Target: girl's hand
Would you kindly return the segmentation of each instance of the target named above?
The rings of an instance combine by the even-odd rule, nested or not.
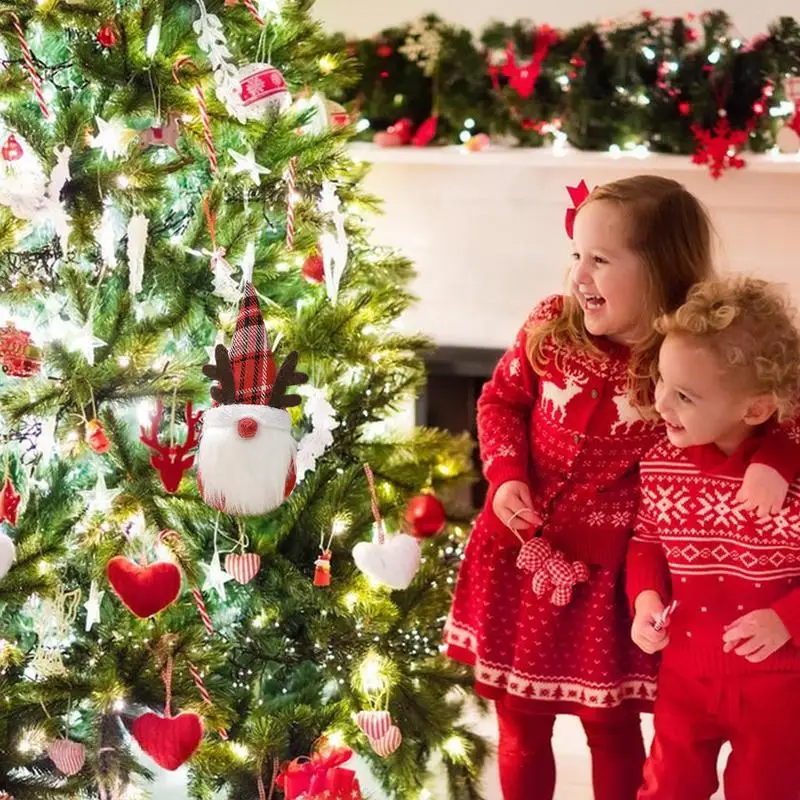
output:
[[[635,644],[646,653],[653,654],[665,648],[669,643],[669,636],[665,628],[657,632],[654,626],[656,621],[663,612],[665,607],[658,593],[650,589],[639,594],[635,602],[635,617],[632,625],[631,636]]]
[[[519,481],[508,481],[500,486],[494,496],[492,508],[495,515],[515,533],[522,532],[541,525],[542,520],[539,514],[534,511],[530,490],[526,483]]]
[[[757,516],[761,518],[780,512],[784,504],[790,484],[773,468],[761,463],[754,463],[749,465],[745,473],[742,485],[736,497],[736,502],[741,503],[744,509],[748,511],[756,510]]]
[[[736,655],[742,656],[752,663],[762,662],[786,644],[792,637],[777,612],[769,608],[752,611],[727,625],[723,637],[725,654],[734,651]]]

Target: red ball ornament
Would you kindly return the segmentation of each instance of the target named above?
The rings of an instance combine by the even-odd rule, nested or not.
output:
[[[406,522],[410,525],[412,534],[419,538],[430,538],[436,536],[444,529],[446,522],[446,514],[443,504],[434,494],[421,494],[411,499],[406,507],[405,516]]]
[[[377,49],[377,55],[382,58],[388,58],[393,54],[394,50],[390,45],[386,44],[381,44]]]
[[[683,116],[689,116],[691,113],[691,104],[685,101],[678,104],[678,109],[679,113]]]
[[[106,48],[110,48],[116,45],[118,41],[118,36],[112,24],[108,23],[100,28],[96,36],[97,43]]]
[[[315,252],[306,259],[302,267],[302,275],[310,284],[321,284],[324,280],[324,261],[321,255]]]
[[[22,157],[23,153],[22,147],[14,135],[10,133],[2,147],[2,156],[5,161],[14,161],[18,160]]]

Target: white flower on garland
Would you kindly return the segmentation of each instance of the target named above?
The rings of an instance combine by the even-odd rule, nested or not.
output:
[[[434,75],[437,69],[441,53],[442,43],[442,38],[437,26],[422,17],[413,23],[409,29],[408,35],[404,43],[399,49],[410,61],[418,64],[426,76],[430,77]]]
[[[303,407],[312,424],[312,430],[305,434],[299,443],[296,464],[297,482],[301,483],[306,474],[314,470],[318,460],[333,442],[333,431],[339,426],[339,422],[336,418],[335,410],[328,400],[323,389],[305,386],[297,391],[305,396]]]
[[[216,87],[217,96],[221,100],[229,114],[241,122],[246,121],[244,106],[241,99],[238,71],[231,61],[232,55],[228,47],[221,21],[216,15],[207,13],[202,0],[197,0],[201,15],[193,24],[193,28],[198,37],[198,45],[202,51],[206,53],[212,66]]]

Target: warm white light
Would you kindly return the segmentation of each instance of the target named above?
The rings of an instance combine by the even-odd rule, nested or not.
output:
[[[474,119],[470,118],[468,118],[464,123],[464,127],[469,130],[473,129],[475,127],[476,123]]]
[[[363,118],[357,122],[356,127],[356,131],[359,133],[363,132],[370,128],[371,124],[369,119]]]
[[[720,51],[716,49],[710,53],[708,57],[708,62],[712,64],[716,64],[720,61],[721,55]]]
[[[653,61],[656,55],[655,51],[651,48],[647,46],[642,48],[642,53],[648,61]]]
[[[563,87],[565,87],[569,84],[569,80],[568,76],[564,75],[560,75],[557,79],[558,83]]]
[[[339,748],[345,746],[345,738],[343,732],[338,730],[334,730],[326,734],[325,737],[332,747]]]
[[[127,189],[130,185],[130,179],[124,174],[120,174],[117,179],[117,183],[119,187],[123,189]]]
[[[113,702],[112,706],[113,710],[117,712],[121,712],[125,709],[126,705],[124,698],[118,698]]]
[[[466,130],[462,130],[459,136],[460,142],[464,143],[468,142],[472,137],[471,133]]]
[[[463,758],[466,754],[466,748],[464,740],[455,734],[446,740],[442,745],[442,749],[452,758]]]
[[[249,750],[246,745],[236,742],[230,742],[230,748],[234,755],[243,760],[247,759],[249,756]]]
[[[348,531],[350,524],[349,519],[343,515],[338,515],[334,517],[331,529],[332,536],[340,536]]]

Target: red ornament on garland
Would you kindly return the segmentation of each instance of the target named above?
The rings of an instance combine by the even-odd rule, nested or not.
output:
[[[148,712],[137,718],[132,725],[132,734],[143,751],[165,770],[174,771],[190,759],[201,743],[204,731],[202,720],[197,714],[185,712],[174,717],[162,716],[152,712]]]
[[[302,268],[302,276],[310,283],[315,284],[319,284],[323,283],[325,278],[324,271],[324,261],[322,257],[318,252],[313,252],[305,261]]]
[[[711,176],[716,180],[720,177],[726,169],[742,169],[745,165],[745,160],[738,155],[738,151],[747,141],[749,134],[749,127],[744,130],[732,130],[729,122],[726,116],[721,116],[712,131],[706,130],[696,123],[692,127],[692,132],[695,137],[697,145],[696,151],[692,158],[693,164],[708,165]]]
[[[438,126],[438,115],[434,114],[422,123],[413,136],[411,142],[415,147],[425,147],[435,138]]]
[[[95,418],[87,422],[86,427],[86,440],[92,450],[98,454],[104,454],[110,450],[111,445],[100,420]]]
[[[14,161],[18,160],[22,157],[23,153],[22,147],[16,138],[13,133],[9,134],[2,148],[2,156],[5,161]]]
[[[18,517],[18,511],[21,500],[21,496],[16,490],[9,474],[6,474],[2,490],[0,493],[0,522],[8,522],[11,526],[16,526]]]
[[[186,439],[182,444],[163,444],[159,442],[159,428],[164,409],[162,400],[158,397],[155,411],[151,418],[151,424],[149,432],[142,426],[140,430],[140,441],[154,451],[150,458],[151,466],[158,471],[162,484],[167,492],[172,493],[177,491],[184,474],[194,465],[195,455],[191,452],[199,443],[197,431],[202,412],[194,414],[192,402],[187,402],[185,412],[186,421],[188,429]]]
[[[394,124],[388,127],[386,131],[376,133],[373,138],[373,142],[380,147],[392,147],[408,145],[411,141],[413,128],[413,121],[409,118],[403,118]]]
[[[387,58],[391,56],[394,52],[393,48],[387,44],[383,44],[377,47],[377,55],[381,58]]]
[[[106,48],[110,48],[114,46],[118,43],[118,37],[114,27],[110,22],[101,27],[96,36],[97,43]]]
[[[681,116],[688,117],[692,111],[692,107],[690,103],[686,101],[678,103],[678,110]]]
[[[444,529],[446,522],[446,511],[440,500],[434,494],[426,493],[417,496],[411,499],[406,507],[405,518],[411,529],[411,534],[418,538],[430,538],[438,535]]]
[[[170,562],[159,562],[146,566],[140,566],[123,556],[116,556],[108,562],[106,573],[113,590],[128,609],[139,618],[148,618],[171,605],[178,596],[181,586],[181,574],[177,566]]]

